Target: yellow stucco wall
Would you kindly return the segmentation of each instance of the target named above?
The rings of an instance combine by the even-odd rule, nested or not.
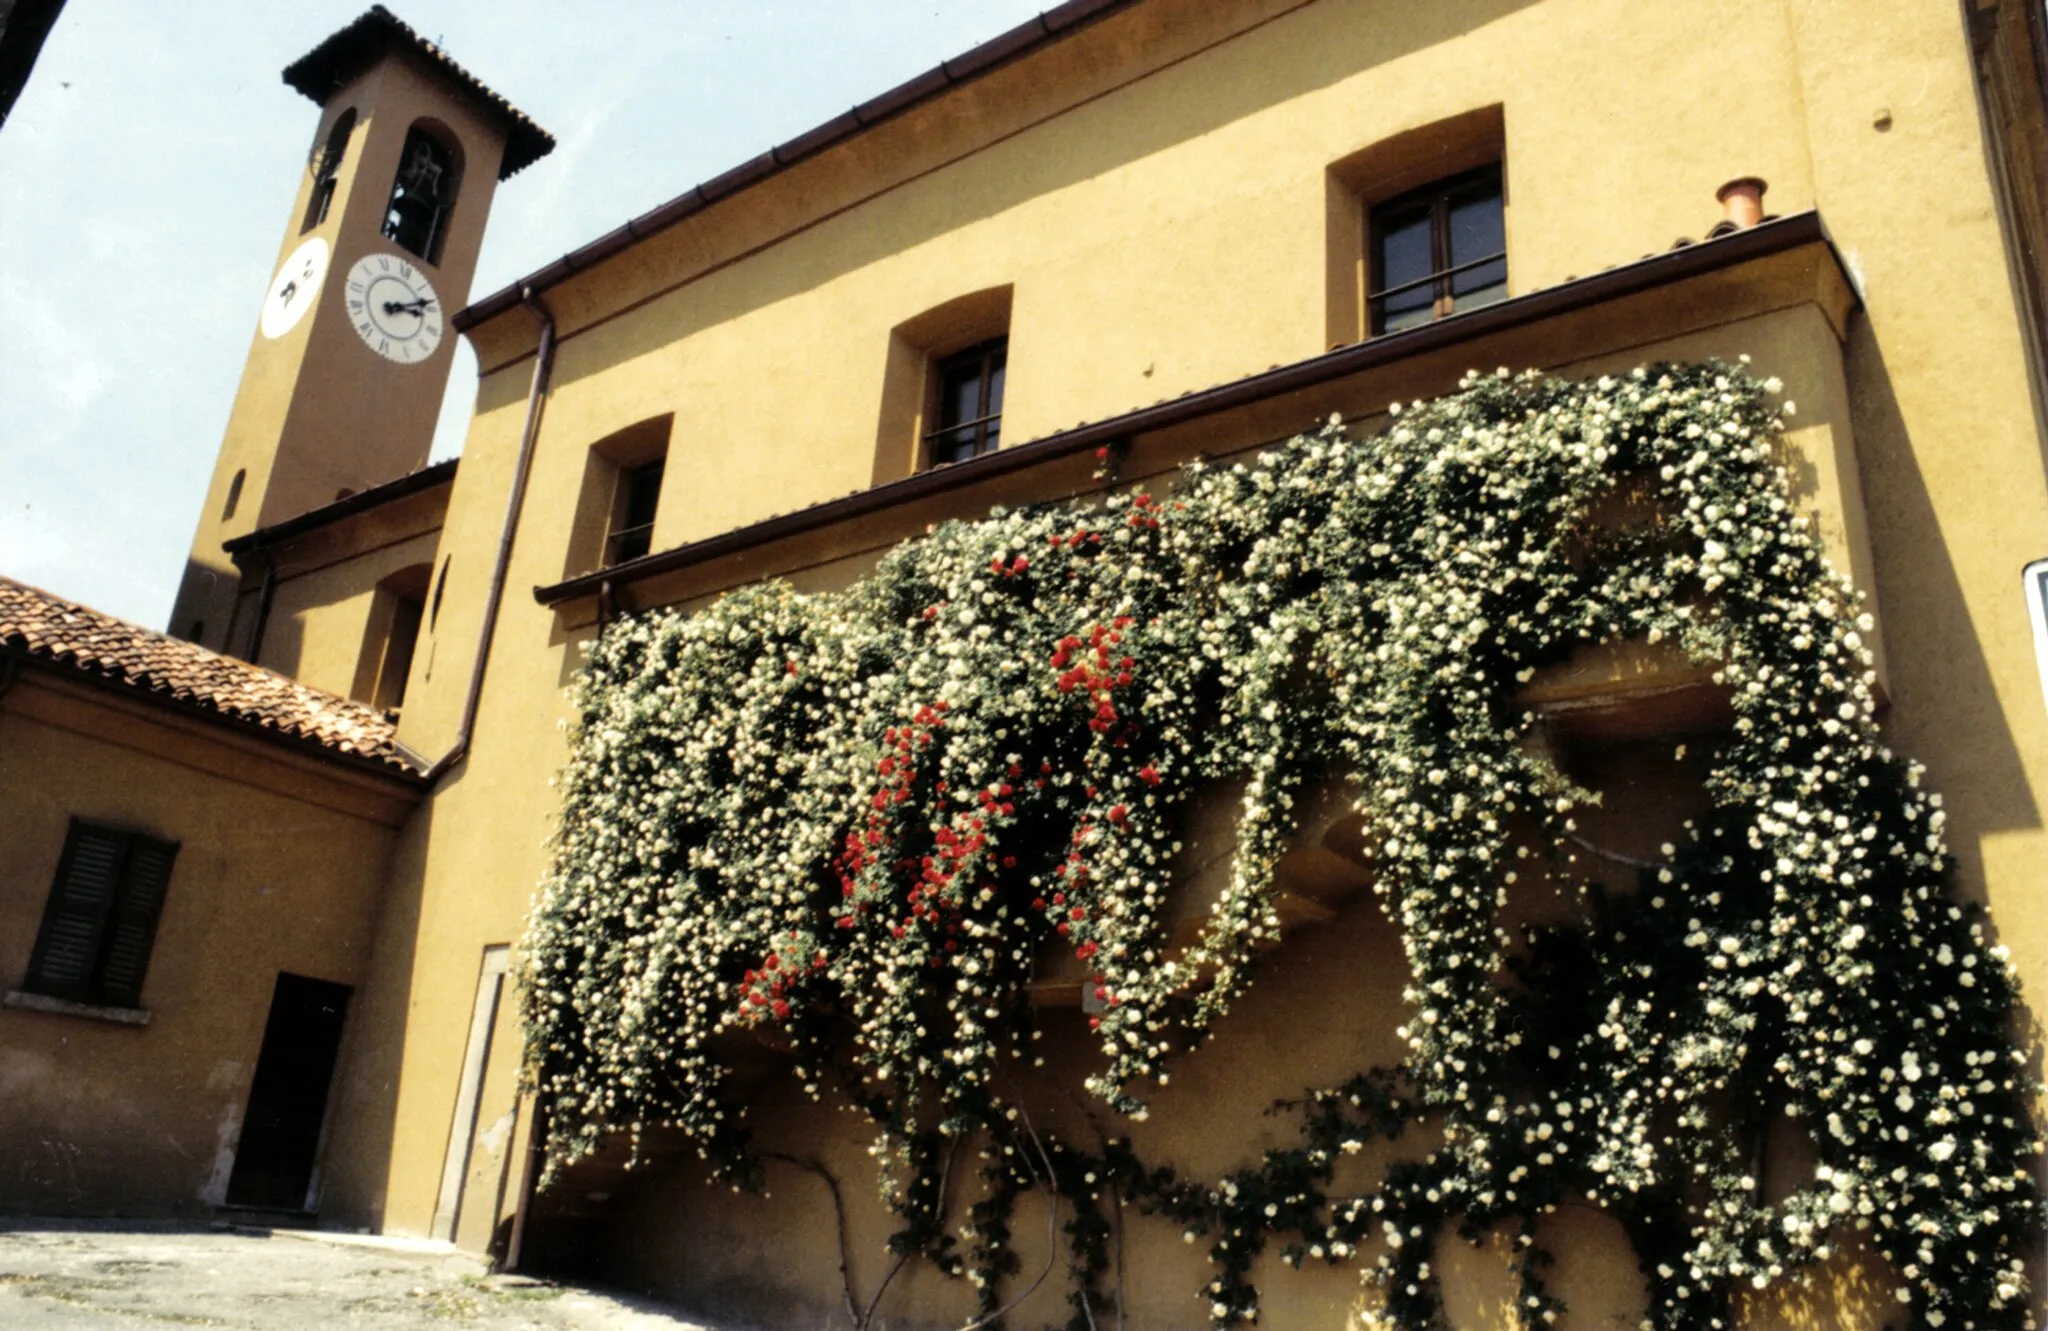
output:
[[[138,1028],[84,1016],[0,1007],[0,1211],[48,1214],[205,1214],[223,1198],[277,975],[282,971],[353,986],[363,983],[394,831],[412,797],[384,779],[339,772],[314,759],[30,670],[0,699],[0,988],[15,990],[23,980],[72,817],[180,842],[141,996],[150,1024]]]
[[[236,652],[257,664],[343,697],[354,696],[366,640],[374,630],[373,615],[379,583],[406,573],[424,573],[429,606],[441,551],[440,531],[450,487],[445,484],[377,506],[241,557],[242,582],[230,640]],[[422,616],[418,650],[430,659],[436,627]],[[260,608],[265,578],[274,574],[268,614]],[[252,643],[261,618],[261,641]]]
[[[1218,5],[1153,0],[704,212],[546,293],[562,333],[471,752],[402,834],[364,1011],[378,1035],[358,1048],[329,1166],[336,1214],[400,1233],[423,1233],[433,1212],[482,948],[515,939],[544,864],[568,683],[590,629],[586,606],[557,614],[526,593],[561,577],[589,445],[634,422],[674,412],[657,550],[862,488],[873,480],[891,329],[955,296],[1012,287],[1006,439],[1013,443],[1322,352],[1329,333],[1328,167],[1390,135],[1498,104],[1505,146],[1510,285],[1517,295],[1657,252],[1712,225],[1714,187],[1736,175],[1768,177],[1771,212],[1818,209],[1862,298],[1833,329],[1818,298],[1802,334],[1777,329],[1761,371],[1804,381],[1802,428],[1841,495],[1831,536],[1884,608],[1891,734],[1946,794],[1962,892],[1988,900],[2031,994],[2048,993],[2048,921],[2034,906],[2048,861],[2040,810],[2048,784],[2048,731],[2016,574],[2048,534],[2041,440],[1980,143],[1962,23],[1953,6],[1892,0],[1548,0],[1399,5],[1383,0]],[[474,332],[485,374],[441,544],[454,558],[429,678],[424,642],[401,728],[406,743],[432,758],[454,741],[525,410],[536,321],[514,309]],[[837,1295],[825,1248],[805,1270],[750,1202],[712,1202],[679,1182],[638,1202],[618,1241],[622,1273],[718,1301],[739,1286],[789,1309],[829,1309]],[[1691,327],[1688,309],[1639,301],[1611,316],[1636,332],[1563,356],[1529,335],[1391,368],[1348,390],[1291,399],[1240,422],[1252,433],[1175,448],[1239,446],[1310,425],[1322,411],[1449,389],[1465,355],[1582,366],[1683,330],[1694,352],[1751,351],[1749,332]],[[1254,1151],[1248,1108],[1331,1060],[1368,1053],[1398,1019],[1386,994],[1362,993],[1352,1025],[1290,1062],[1226,1063],[1296,1034],[1281,982],[1205,1054],[1257,1088],[1177,1144],[1218,1166]],[[1342,984],[1377,927],[1366,912],[1317,943],[1324,986]],[[1340,1325],[1349,1289],[1310,1282],[1269,1325]],[[865,1141],[850,1121],[762,1102],[761,1116],[855,1152]],[[817,545],[820,580],[840,581],[866,557],[856,532]],[[913,1279],[903,1297],[914,1321],[953,1298]],[[702,590],[760,575],[766,558],[722,563]],[[1186,1289],[1190,1268],[1174,1240],[1156,1288]],[[736,1244],[725,1266],[690,1242],[713,1235]],[[995,493],[979,489],[930,510],[969,513]],[[1187,1323],[1164,1292],[1151,1325]]]

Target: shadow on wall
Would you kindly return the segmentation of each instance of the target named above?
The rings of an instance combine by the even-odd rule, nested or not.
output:
[[[1882,352],[1864,315],[1853,317],[1846,349],[1854,423],[1873,558],[1884,608],[1894,710],[1886,722],[1899,753],[1927,764],[1932,787],[1947,794],[1951,847],[1961,863],[1958,886],[1981,898],[1983,878],[1979,840],[1987,833],[2040,827],[2041,819],[1990,674],[1937,511],[1916,458]],[[1927,441],[1922,446],[1969,447],[1966,440]],[[2020,560],[2012,561],[2016,583]]]
[[[1315,31],[1292,37],[1288,61],[1269,60],[1257,40],[1237,40],[1202,54],[1207,76],[1192,95],[1171,70],[1120,90],[1115,133],[1098,132],[1087,103],[1030,130],[1034,145],[1016,152],[1001,144],[900,188],[921,192],[917,206],[856,207],[821,224],[774,262],[732,264],[689,283],[695,287],[689,303],[657,302],[584,335],[593,340],[583,355],[564,357],[556,372],[556,386],[819,287],[892,255],[1206,134],[1251,115],[1421,50],[1436,47],[1530,5],[1533,0],[1457,0],[1400,10],[1399,22],[1389,21],[1379,0],[1329,0],[1281,15],[1274,23],[1308,25]],[[1171,39],[1138,27],[1124,40],[1135,48]],[[1144,10],[1108,21],[1144,24]]]
[[[325,1141],[319,1162],[322,1221],[382,1231],[390,1190],[395,1124],[409,1021],[421,910],[421,884],[431,835],[431,801],[416,811],[396,839],[383,879],[385,885],[368,965],[343,1035]]]

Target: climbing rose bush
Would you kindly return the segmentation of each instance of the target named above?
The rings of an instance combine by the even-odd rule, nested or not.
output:
[[[1942,801],[1884,746],[1875,715],[1869,618],[1785,493],[1776,389],[1738,366],[1664,364],[1583,383],[1501,372],[1403,410],[1369,439],[1331,425],[1234,466],[1189,466],[1170,494],[1126,493],[940,525],[839,594],[757,584],[694,612],[636,615],[604,630],[581,684],[553,868],[531,918],[524,999],[532,1076],[551,1107],[548,1154],[557,1163],[656,1127],[688,1132],[728,1178],[751,1181],[759,1163],[724,1079],[743,1040],[770,1040],[814,1095],[840,1094],[876,1122],[884,1195],[906,1220],[896,1246],[974,1280],[985,1316],[1001,1310],[1010,1200],[1035,1186],[1065,1199],[1076,1327],[1107,1306],[1105,1193],[1213,1238],[1206,1312],[1219,1327],[1257,1316],[1252,1262],[1273,1243],[1286,1260],[1357,1264],[1377,1294],[1374,1317],[1412,1331],[1443,1325],[1433,1255],[1449,1232],[1513,1231],[1527,1325],[1555,1319],[1537,1225],[1566,1200],[1609,1210],[1638,1250],[1658,1331],[1727,1326],[1738,1293],[1769,1288],[1856,1240],[1884,1257],[1913,1326],[2030,1327],[2021,1257],[2041,1233],[2025,1055],[2014,1043],[2015,971],[1947,886]],[[1121,1140],[1054,1141],[1035,1133],[1007,1065],[1034,1060],[1033,967],[1064,949],[1089,976],[1100,1055],[1085,1087],[1114,1113],[1142,1120],[1148,1091],[1253,981],[1257,951],[1278,938],[1274,869],[1295,830],[1295,797],[1332,773],[1348,778],[1368,832],[1376,892],[1407,954],[1405,1060],[1296,1100],[1304,1140],[1213,1183],[1181,1178]],[[1713,747],[1707,809],[1629,894],[1588,889],[1579,920],[1510,931],[1503,917],[1522,877],[1562,868],[1584,793],[1547,761],[1518,687],[1579,648],[1626,639],[1666,644],[1718,672],[1733,726]],[[1176,953],[1165,929],[1187,800],[1219,781],[1242,782],[1234,862],[1197,943]],[[1811,1167],[1781,1196],[1759,1187],[1759,1144],[1780,1116],[1811,1138]],[[1363,1194],[1333,1191],[1337,1160],[1377,1137],[1426,1141]],[[964,1256],[949,1238],[947,1172],[959,1143],[977,1143],[985,1166]]]

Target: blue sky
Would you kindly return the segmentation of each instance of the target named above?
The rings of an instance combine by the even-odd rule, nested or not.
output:
[[[70,0],[0,138],[0,572],[157,628],[164,623],[316,123],[317,108],[279,81],[281,68],[367,7],[367,0],[188,0]],[[1031,16],[1046,0],[677,1],[389,0],[394,11],[557,136],[556,152],[504,184],[496,200],[471,296],[481,296],[703,180]],[[458,452],[474,388],[474,358],[460,346],[433,455]]]

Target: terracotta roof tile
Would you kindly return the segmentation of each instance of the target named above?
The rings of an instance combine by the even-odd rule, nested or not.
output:
[[[424,56],[505,123],[509,135],[498,175],[501,181],[551,152],[556,140],[519,109],[452,60],[440,46],[424,37],[382,5],[378,3],[283,70],[284,82],[322,106],[332,94],[393,46],[411,49]]]
[[[317,690],[265,669],[141,627],[8,578],[0,577],[0,647],[20,649],[29,657],[171,701],[213,712],[230,720],[384,765],[396,772],[415,774],[417,769],[396,741],[394,720],[374,707]]]

